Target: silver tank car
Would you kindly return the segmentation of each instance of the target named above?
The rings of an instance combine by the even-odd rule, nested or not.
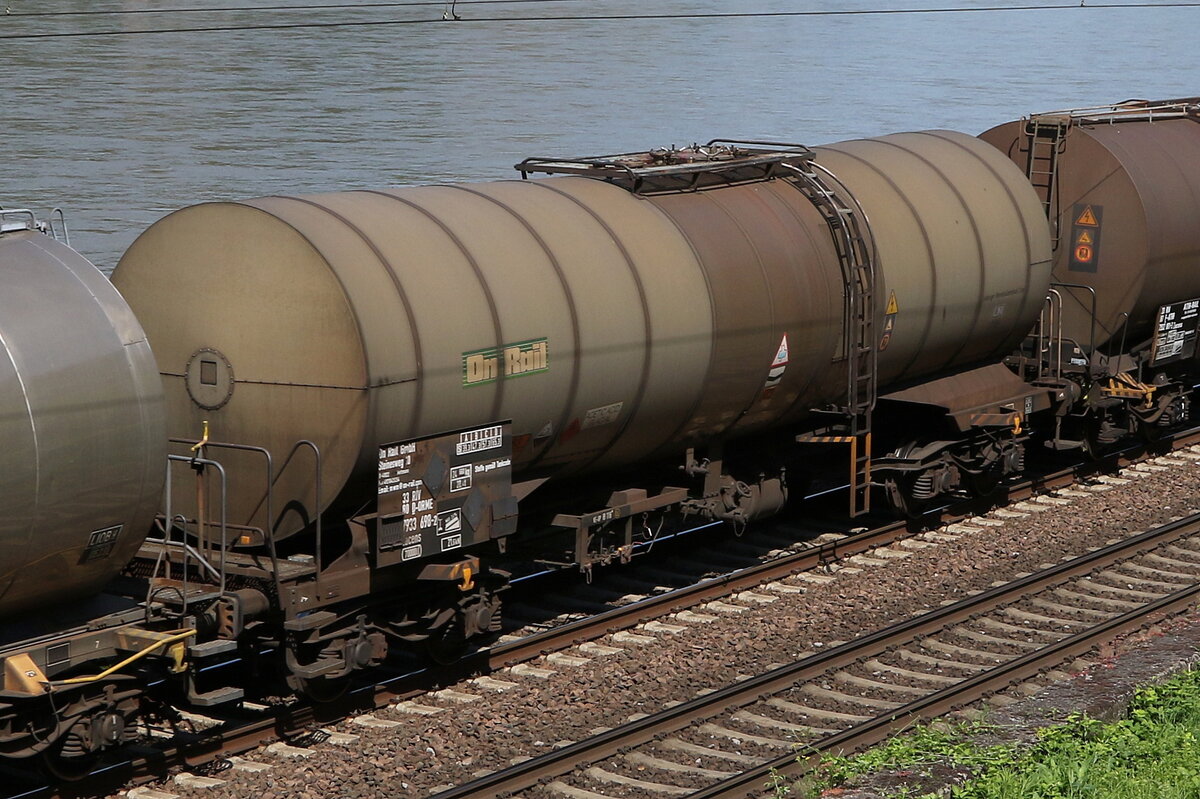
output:
[[[161,383],[154,358],[141,326],[114,287],[87,259],[46,233],[29,211],[0,211],[0,509],[0,615],[97,591],[131,559],[149,530],[161,496],[165,455],[165,429]]]
[[[657,456],[680,457],[683,447],[795,421],[845,393],[842,272],[827,222],[787,177],[690,191],[638,194],[609,182],[581,177],[555,178],[268,198],[191,206],[156,222],[125,254],[112,278],[145,325],[163,370],[171,436],[197,438],[208,420],[214,439],[265,446],[281,461],[300,437],[314,440],[324,455],[323,497],[314,502],[311,466],[289,466],[277,485],[297,513],[279,525],[285,535],[334,502],[357,479],[369,486],[380,444],[511,418],[515,471],[535,476],[614,466]],[[832,171],[869,220],[878,256],[877,320],[880,383],[917,377],[1007,354],[1032,326],[1046,292],[1051,249],[1038,198],[1020,171],[996,149],[970,136],[936,130],[817,147],[815,160]],[[230,497],[231,522],[263,525],[263,481],[259,477]],[[229,468],[261,469],[260,456],[221,452]]]

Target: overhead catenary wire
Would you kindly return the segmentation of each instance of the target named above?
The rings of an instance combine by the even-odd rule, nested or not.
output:
[[[1200,0],[1184,2],[1129,2],[1088,4],[1083,3],[1007,6],[782,11],[553,15],[493,17],[461,17],[450,21],[459,24],[497,24],[563,22],[616,22],[710,20],[861,16],[1005,13],[1062,10],[1085,12],[1116,9],[1191,8],[1200,7]],[[28,33],[2,34],[0,40],[36,40],[70,38],[130,36],[186,33],[206,33],[379,27],[390,27],[446,23],[446,18],[411,18],[410,19],[317,21],[131,29],[116,29],[89,31],[59,31]]]
[[[45,18],[50,17],[135,16],[147,15],[246,12],[322,11],[333,10],[371,10],[375,9],[444,6],[449,0],[392,0],[387,2],[292,4],[231,6],[139,8],[133,9],[95,9],[60,11],[12,11],[11,7],[5,15],[12,18],[29,17]],[[517,5],[584,2],[593,3],[597,0],[456,0],[457,4],[464,7],[471,5]]]

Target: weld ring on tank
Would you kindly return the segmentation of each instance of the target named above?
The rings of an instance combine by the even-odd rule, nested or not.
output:
[[[185,380],[188,393],[191,398],[199,407],[209,410],[219,409],[228,402],[233,392],[234,384],[234,376],[232,367],[227,358],[218,350],[211,348],[203,348],[192,354],[186,369]]]

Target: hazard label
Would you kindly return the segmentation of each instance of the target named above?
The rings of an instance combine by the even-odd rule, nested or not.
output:
[[[889,298],[885,312],[886,315],[892,315],[898,313],[898,305],[895,292],[893,289],[890,293]]]
[[[789,350],[786,332],[782,337],[778,350],[772,363],[772,367],[783,366],[789,364]]]
[[[767,378],[764,384],[760,398],[761,402],[768,400],[779,386],[784,375],[790,358],[787,335],[784,334],[768,372]]]
[[[1074,225],[1094,227],[1099,227],[1099,222],[1097,216],[1091,205],[1083,206],[1082,211],[1078,213]],[[1077,204],[1076,209],[1080,208]]]
[[[1072,211],[1071,244],[1068,267],[1070,271],[1085,272],[1096,272],[1098,267],[1103,215],[1103,206],[1091,204],[1075,204]]]

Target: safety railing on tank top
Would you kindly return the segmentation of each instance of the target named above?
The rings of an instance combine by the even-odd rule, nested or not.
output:
[[[1129,121],[1143,121],[1152,122],[1183,118],[1200,119],[1200,97],[1191,97],[1156,101],[1132,100],[1110,105],[1079,108],[1033,114],[1029,117],[1029,121],[1058,119],[1073,124],[1113,124]]]
[[[28,209],[6,209],[0,206],[0,234],[16,231],[27,230],[34,230],[51,236],[56,240],[70,247],[69,232],[65,220],[65,215],[61,208],[53,208],[47,221],[39,220],[34,212]],[[58,221],[57,227],[55,221],[56,216]]]

